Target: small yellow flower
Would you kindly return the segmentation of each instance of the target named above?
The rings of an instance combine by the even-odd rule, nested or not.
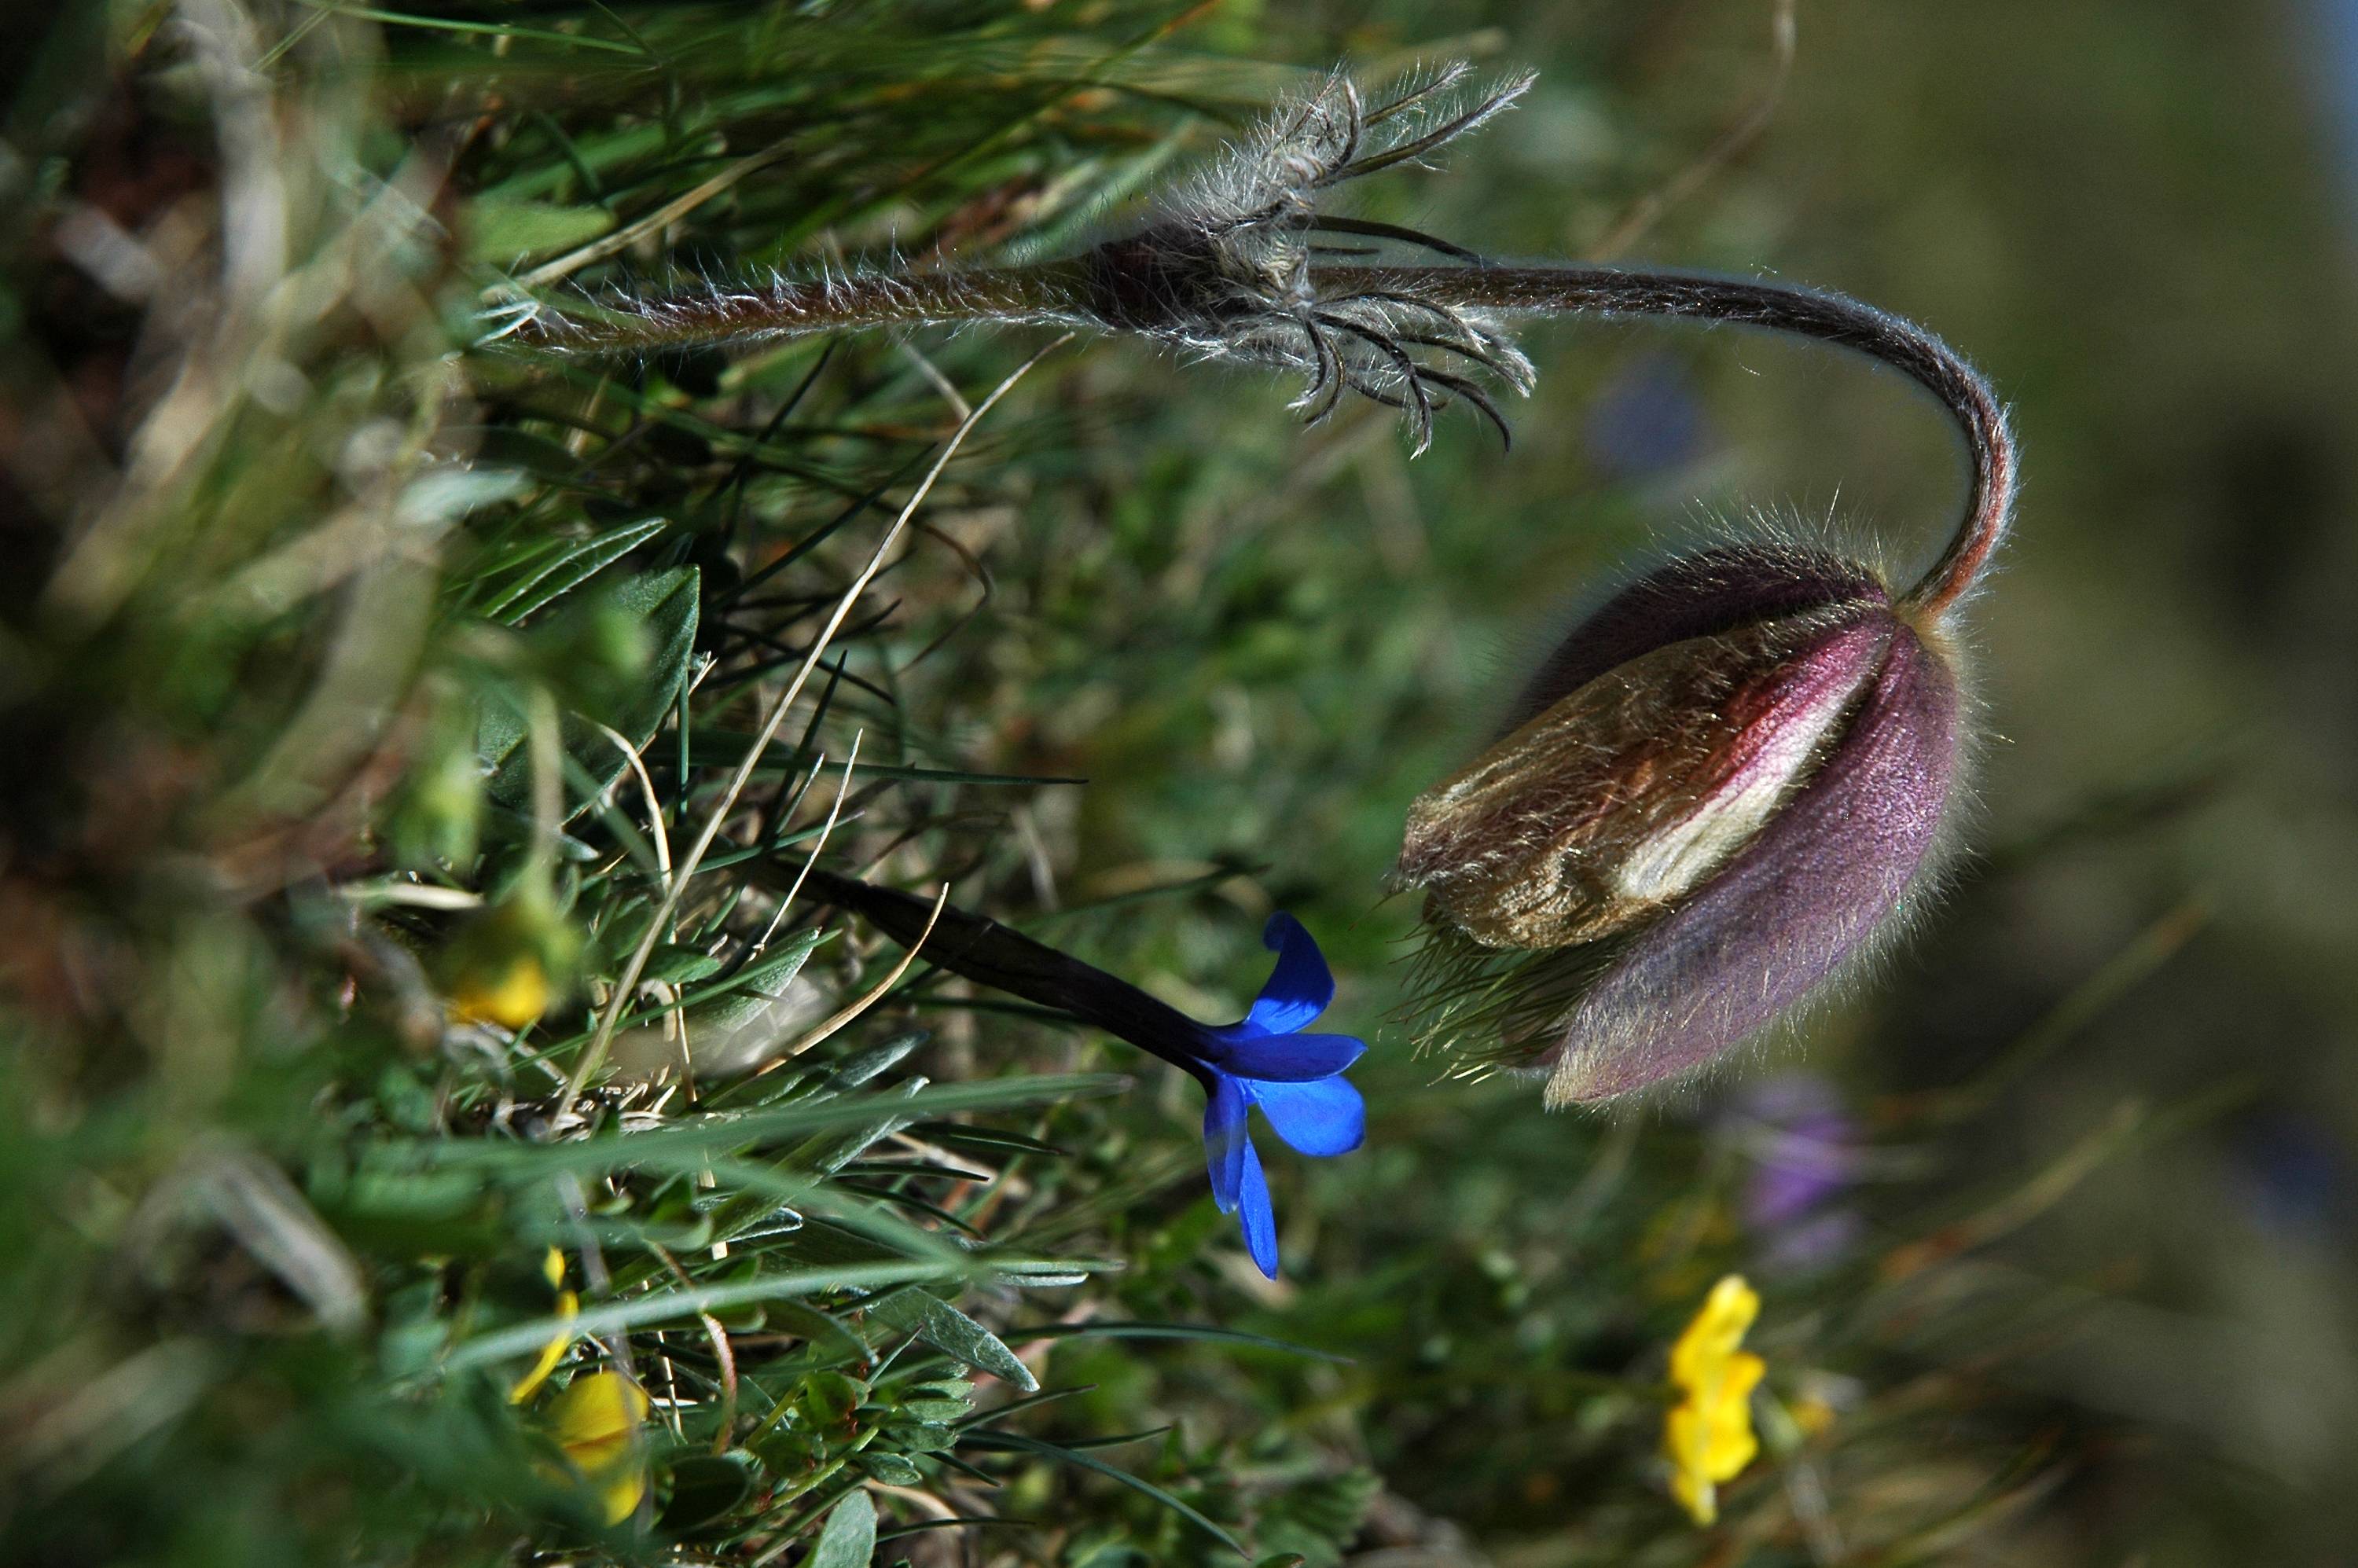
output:
[[[546,968],[535,955],[520,952],[501,965],[462,976],[449,998],[453,1015],[466,1022],[492,1022],[515,1031],[539,1020],[549,1005],[553,990]]]
[[[439,967],[452,1016],[460,1022],[494,1023],[517,1031],[535,1022],[572,983],[581,943],[546,890],[527,885],[499,905],[480,912],[457,932],[442,955]]]
[[[1741,1276],[1729,1275],[1719,1281],[1671,1349],[1670,1377],[1684,1396],[1665,1418],[1664,1452],[1672,1467],[1671,1492],[1699,1525],[1708,1526],[1717,1519],[1716,1485],[1735,1478],[1756,1456],[1759,1447],[1752,1427],[1750,1396],[1766,1370],[1761,1358],[1738,1348],[1759,1310],[1760,1299]]]
[[[557,1313],[565,1325],[545,1346],[534,1368],[512,1388],[509,1397],[511,1403],[522,1403],[541,1387],[558,1366],[575,1338],[571,1321],[579,1314],[578,1292],[562,1289],[566,1268],[561,1252],[552,1245],[545,1257],[543,1271],[552,1288],[557,1290]]]
[[[558,1394],[548,1411],[552,1431],[563,1454],[582,1479],[598,1490],[607,1523],[616,1524],[631,1516],[646,1492],[648,1476],[637,1432],[650,1411],[647,1396],[633,1381],[615,1372],[600,1372],[577,1379]]]

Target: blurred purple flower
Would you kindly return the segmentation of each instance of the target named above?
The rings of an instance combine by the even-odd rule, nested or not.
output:
[[[2347,1155],[2328,1129],[2310,1119],[2282,1109],[2269,1109],[2252,1116],[2237,1130],[2229,1146],[2235,1180],[2231,1189],[2241,1196],[2244,1211],[2256,1225],[2277,1237],[2318,1241],[2347,1229],[2353,1216],[2353,1192],[2358,1192]]]
[[[1812,1074],[1790,1074],[1765,1080],[1738,1095],[1729,1109],[1728,1130],[1747,1164],[1739,1201],[1743,1224],[1758,1244],[1766,1269],[1803,1273],[1831,1263],[1854,1243],[1862,1226],[1855,1212],[1837,1203],[1855,1182],[1863,1160],[1856,1128],[1832,1083]]]
[[[1617,372],[1593,400],[1581,427],[1582,446],[1594,466],[1616,480],[1641,479],[1684,466],[1704,444],[1706,420],[1688,370],[1668,354],[1650,352],[1639,355]]]

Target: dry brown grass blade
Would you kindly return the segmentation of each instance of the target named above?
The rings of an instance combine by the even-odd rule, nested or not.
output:
[[[898,961],[877,984],[778,1054],[774,1061],[765,1065],[763,1072],[819,1044],[876,1004],[903,977],[932,932],[946,901],[948,888],[946,882],[938,892],[933,909],[916,944],[904,950]]]
[[[1072,339],[1070,332],[1062,334],[1018,366],[962,421],[836,606],[785,691],[773,708],[687,854],[647,930],[614,983],[592,1039],[568,1081],[550,1122],[553,1127],[567,1123],[583,1087],[607,1059],[616,1027],[654,949],[698,868],[736,806],[738,799],[832,641],[946,466],[982,418],[1042,360]]]

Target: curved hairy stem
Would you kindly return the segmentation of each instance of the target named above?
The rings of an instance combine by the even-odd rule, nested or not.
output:
[[[1954,419],[1967,445],[1973,481],[1963,521],[1940,557],[1906,596],[1907,606],[1926,616],[1941,615],[1972,586],[1990,559],[2009,524],[2017,482],[2017,449],[2003,406],[1981,374],[1939,338],[1910,321],[1843,296],[1776,283],[1682,274],[1585,266],[1318,266],[1311,273],[1322,296],[1393,291],[1450,308],[1515,314],[1591,314],[1611,318],[1658,318],[1732,323],[1804,336],[1864,353],[1907,374],[1938,398]]]
[[[1904,319],[1841,296],[1771,282],[1586,265],[1490,266],[1455,243],[1395,225],[1319,211],[1319,198],[1354,178],[1430,156],[1507,109],[1531,83],[1527,73],[1466,95],[1467,68],[1455,64],[1415,79],[1373,103],[1343,74],[1287,103],[1168,199],[1143,226],[1064,260],[1022,267],[824,273],[819,278],[707,284],[687,291],[557,310],[537,302],[505,308],[506,335],[557,351],[635,351],[885,326],[1048,323],[1145,336],[1195,358],[1239,360],[1302,373],[1308,384],[1294,405],[1314,421],[1333,412],[1347,389],[1403,412],[1415,451],[1430,444],[1437,410],[1459,401],[1506,429],[1487,390],[1466,371],[1482,371],[1518,394],[1531,390],[1532,369],[1500,325],[1501,317],[1584,313],[1734,323],[1808,337],[1857,351],[1902,371],[1939,398],[1963,431],[1972,460],[1973,488],[1963,519],[1937,563],[1907,594],[1903,608],[1928,618],[1942,615],[1974,585],[2006,532],[2015,492],[2016,451],[2002,407],[1980,374],[1935,336]],[[1336,265],[1319,239],[1336,232],[1391,242],[1459,258],[1469,265]]]
[[[1050,323],[1138,333],[1206,352],[1222,343],[1250,344],[1273,329],[1285,329],[1315,374],[1305,406],[1323,415],[1347,385],[1407,410],[1422,446],[1435,403],[1452,395],[1498,419],[1476,383],[1411,358],[1409,347],[1438,349],[1489,368],[1518,391],[1529,385],[1528,366],[1487,319],[1495,316],[1580,314],[1732,323],[1809,338],[1860,352],[1902,372],[1940,399],[1967,444],[1973,483],[1963,520],[1941,557],[1905,597],[1908,608],[1931,618],[1943,613],[1974,585],[2002,539],[2010,519],[2017,481],[2016,447],[2003,407],[1985,378],[1937,336],[1902,318],[1837,294],[1774,282],[1593,266],[1309,265],[1303,297],[1282,307],[1253,291],[1225,287],[1205,259],[1143,235],[1071,260],[1026,267],[857,275],[661,297],[600,318],[540,319],[517,335],[552,349],[630,351],[878,327],[968,323]],[[1336,338],[1372,357],[1380,380],[1342,356]],[[1375,308],[1360,319],[1336,314],[1336,306]]]

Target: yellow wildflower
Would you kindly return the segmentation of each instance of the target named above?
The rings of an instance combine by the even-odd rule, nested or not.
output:
[[[565,1325],[545,1346],[534,1368],[510,1390],[510,1403],[522,1403],[542,1386],[557,1367],[575,1338],[571,1321],[579,1314],[578,1292],[562,1288],[566,1269],[561,1252],[551,1245],[544,1261],[543,1271],[553,1289],[557,1289],[557,1314]]]
[[[494,1023],[518,1031],[536,1022],[568,987],[578,964],[580,942],[545,889],[526,885],[501,905],[481,912],[456,934],[443,954],[440,968],[452,1016],[462,1022]]]
[[[648,1476],[638,1432],[650,1409],[646,1394],[627,1378],[611,1371],[578,1378],[558,1394],[549,1410],[552,1429],[561,1451],[583,1480],[598,1489],[607,1524],[617,1524],[633,1515],[645,1493]]]
[[[1741,1276],[1729,1275],[1717,1281],[1696,1315],[1671,1348],[1670,1377],[1684,1396],[1665,1419],[1664,1451],[1672,1467],[1671,1490],[1698,1525],[1712,1525],[1717,1514],[1716,1487],[1738,1475],[1758,1454],[1758,1445],[1752,1428],[1750,1397],[1766,1369],[1761,1358],[1738,1348],[1759,1310],[1760,1299]]]
[[[449,1000],[453,1014],[464,1022],[495,1022],[514,1031],[537,1021],[546,1010],[553,993],[547,972],[535,955],[521,953],[510,957],[503,965],[462,976],[453,989]]]

